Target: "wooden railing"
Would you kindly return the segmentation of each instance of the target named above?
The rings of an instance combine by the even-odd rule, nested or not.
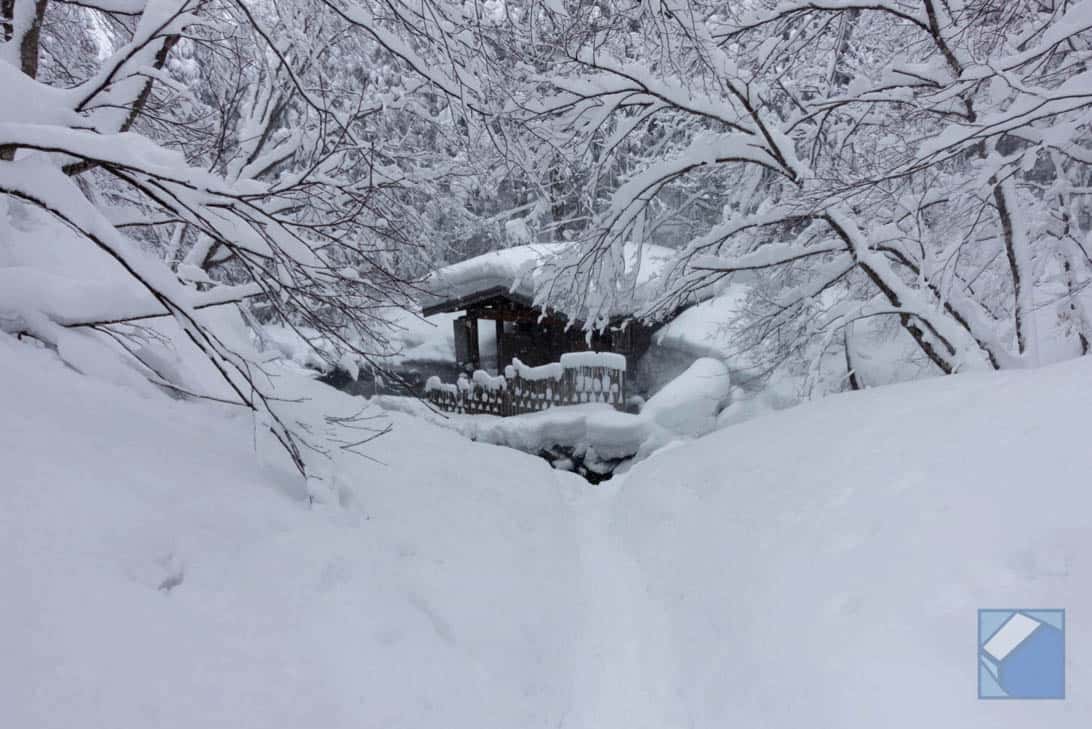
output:
[[[507,416],[540,411],[555,407],[591,403],[607,403],[620,410],[625,407],[625,357],[612,353],[581,352],[562,355],[561,361],[536,367],[528,367],[515,358],[502,376],[492,376],[481,370],[475,371],[471,377],[461,376],[455,384],[445,384],[436,377],[429,378],[425,388],[425,397],[439,409],[449,412],[467,414],[489,414]]]

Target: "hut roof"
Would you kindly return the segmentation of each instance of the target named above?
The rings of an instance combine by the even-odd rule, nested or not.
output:
[[[564,254],[576,250],[574,244],[566,243],[521,245],[488,253],[438,269],[428,276],[424,285],[425,292],[420,301],[424,315],[462,310],[475,303],[501,295],[530,306],[543,286],[549,281],[556,262],[563,260]],[[627,244],[625,248],[625,274],[635,275],[636,289],[646,287],[661,275],[677,254],[674,250],[654,244]],[[616,304],[610,314],[619,316],[633,313],[639,301],[633,297],[628,311],[626,304]]]

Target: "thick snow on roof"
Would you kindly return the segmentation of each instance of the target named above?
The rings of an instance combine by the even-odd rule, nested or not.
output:
[[[420,303],[424,310],[447,304],[454,309],[462,308],[459,303],[470,301],[476,295],[499,289],[507,291],[529,302],[533,301],[550,274],[551,264],[563,254],[572,250],[575,244],[565,243],[529,244],[491,252],[438,269],[429,276],[424,285],[426,292]],[[652,244],[630,244],[626,246],[627,272],[631,273],[639,255],[639,267],[636,272],[637,287],[644,286],[657,279],[677,253],[672,249]]]
[[[423,310],[447,302],[457,301],[478,293],[500,288],[520,295],[529,300],[533,297],[533,275],[529,275],[544,261],[560,253],[568,244],[529,244],[486,253],[439,269],[430,274],[425,283],[426,294],[421,302]]]

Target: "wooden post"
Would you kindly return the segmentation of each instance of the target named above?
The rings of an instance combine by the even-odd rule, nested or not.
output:
[[[466,322],[468,341],[468,349],[467,358],[472,370],[476,370],[481,368],[478,331],[478,319],[468,314]]]
[[[497,375],[503,375],[505,366],[508,362],[505,358],[504,335],[504,322],[501,318],[495,319],[496,355],[496,363]]]
[[[460,368],[469,361],[469,349],[468,326],[465,316],[460,316],[453,321],[453,335],[456,365]]]

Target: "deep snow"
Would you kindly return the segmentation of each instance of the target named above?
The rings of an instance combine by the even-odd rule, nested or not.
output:
[[[562,480],[546,463],[511,450],[472,443],[450,431],[393,413],[395,428],[370,454],[390,465],[350,458],[351,477],[343,480],[342,505],[309,508],[296,475],[285,464],[258,465],[248,416],[136,393],[71,373],[49,353],[0,334],[0,450],[6,506],[0,510],[0,646],[0,726],[23,728],[181,728],[490,727],[555,726],[571,715],[572,677],[582,614],[577,528],[566,495],[583,484]],[[348,397],[317,384],[315,396]]]
[[[0,724],[13,727],[382,727],[630,729],[676,727],[974,728],[1085,727],[1091,715],[1088,611],[1092,600],[1092,527],[1087,414],[1092,406],[1092,359],[1036,371],[954,377],[839,396],[748,421],[660,452],[598,488],[515,450],[475,443],[417,417],[391,412],[395,429],[368,451],[388,465],[347,458],[340,463],[338,503],[309,506],[295,475],[254,439],[249,417],[208,404],[185,403],[75,374],[49,352],[0,334],[0,456],[6,500],[0,512]],[[1067,607],[1070,698],[1063,702],[983,702],[976,700],[975,612],[979,607]],[[315,404],[336,406],[349,398],[314,384]]]
[[[1092,359],[1085,359],[1041,370],[951,377],[836,396],[733,426],[638,464],[617,488],[611,531],[642,569],[646,601],[666,614],[676,661],[648,668],[674,689],[676,726],[976,728],[1087,727],[1092,716],[1092,634],[1086,617],[1092,605],[1092,500],[1087,414],[1092,406]],[[976,610],[1001,607],[1060,607],[1068,609],[1068,700],[1063,702],[979,701],[976,697]]]

